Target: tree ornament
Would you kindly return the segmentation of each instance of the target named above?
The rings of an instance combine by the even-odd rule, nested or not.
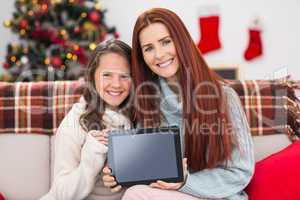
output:
[[[21,21],[20,19],[19,25],[20,29],[24,29],[27,30],[29,25],[28,21],[26,19],[22,19]]]
[[[51,0],[51,3],[54,4],[59,4],[63,1],[61,0]]]
[[[49,65],[50,63],[50,59],[48,58],[47,57],[44,61],[45,66],[46,65]]]
[[[83,25],[84,30],[89,31],[96,31],[97,29],[97,28],[94,24],[87,21],[87,23],[86,21]]]
[[[19,59],[17,62],[16,60],[16,65],[19,66],[21,65],[21,61]]]
[[[10,28],[12,25],[12,24],[11,20],[5,20],[3,23],[6,28]]]
[[[71,53],[67,53],[66,57],[68,58],[66,59],[72,59],[73,54]]]
[[[50,60],[52,61],[50,61],[53,66],[53,67],[58,68],[59,68],[62,63],[61,57],[59,56],[52,56]]]
[[[16,45],[8,44],[7,49],[7,53],[3,65],[3,69],[8,69],[7,73],[13,76],[12,81],[20,81],[19,77],[23,71],[38,71],[47,75],[39,77],[36,75],[31,76],[24,81],[49,80],[48,74],[54,75],[50,80],[70,80],[80,78],[83,74],[84,68],[88,58],[92,52],[89,44],[94,43],[91,47],[94,49],[98,43],[103,41],[108,37],[118,37],[118,34],[113,27],[108,27],[104,19],[106,10],[102,9],[98,0],[15,0],[15,11],[11,20],[4,21],[4,26],[10,28],[12,32],[18,34],[22,41],[22,45]]]
[[[96,49],[96,45],[97,46],[95,43],[91,43],[89,46],[90,50],[94,51],[92,50]]]
[[[89,19],[94,23],[98,23],[100,20],[100,15],[98,11],[94,10],[90,12],[89,15]]]
[[[29,12],[28,10],[28,15],[32,17],[33,15],[34,17],[34,13],[31,9]]]
[[[21,29],[20,32],[21,37],[22,36],[26,35],[26,30],[25,29]]]
[[[48,4],[44,3],[41,5],[41,8],[42,12],[45,12],[43,13],[48,12]]]
[[[87,17],[87,13],[86,12],[82,12],[84,13],[81,13],[80,17],[81,15],[81,18],[83,18]]]
[[[114,38],[118,39],[120,36],[118,32],[115,32],[114,34]]]
[[[16,62],[17,59],[16,56],[11,56],[10,58],[11,62]]]
[[[78,45],[78,48],[74,49],[73,53],[77,55],[78,56],[78,60],[80,64],[85,65],[87,64],[87,58],[86,56],[83,48],[80,48]],[[68,58],[68,55],[67,56]]]
[[[75,26],[77,27],[74,27],[74,32],[75,34],[79,34],[81,32],[81,28],[79,26]]]
[[[29,61],[27,56],[22,56],[21,59],[20,59],[22,64],[27,64],[28,62]]]
[[[10,65],[9,64],[5,62],[3,65],[3,66],[5,69],[9,69],[10,67]]]

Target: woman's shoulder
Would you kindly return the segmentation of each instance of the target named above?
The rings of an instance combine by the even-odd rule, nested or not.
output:
[[[236,91],[231,87],[227,85],[222,85],[222,88],[223,98],[229,107],[234,107],[236,109],[242,109],[242,106],[241,101]]]
[[[231,87],[225,84],[221,84],[222,91],[226,98],[234,98],[238,97],[238,96],[235,90]]]
[[[222,90],[226,93],[228,94],[229,93],[235,93],[235,90],[227,84],[223,82],[220,82]]]

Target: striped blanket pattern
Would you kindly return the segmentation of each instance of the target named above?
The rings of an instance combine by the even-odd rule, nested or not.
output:
[[[78,81],[58,81],[54,82],[20,82],[12,83],[0,82],[0,133],[25,133],[46,134],[50,135],[54,133],[65,115],[76,101],[77,102],[80,96],[80,87],[81,83]]]
[[[83,82],[77,81],[56,81],[54,82],[22,82],[12,83],[0,82],[0,133],[24,133],[45,134],[50,135],[54,134],[57,128],[67,112],[68,112],[74,103],[78,101],[82,91]],[[295,97],[294,86],[287,82],[264,80],[250,80],[248,81],[230,81],[229,84],[238,94],[244,108],[251,130],[251,135],[267,135],[272,134],[285,133],[292,137],[299,135],[300,121],[300,115],[299,100]]]

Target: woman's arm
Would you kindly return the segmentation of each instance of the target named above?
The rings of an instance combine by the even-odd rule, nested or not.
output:
[[[94,187],[97,177],[100,173],[105,161],[107,149],[107,147],[99,142],[88,133],[84,133],[80,126],[78,121],[79,117],[71,110],[60,125],[56,134],[55,143],[54,179],[53,184],[49,193],[57,200],[61,199],[66,200],[83,199],[87,197]],[[87,134],[85,138],[85,134]]]
[[[249,182],[254,172],[254,163],[255,165],[253,149],[252,140],[248,123],[240,101],[234,90],[228,87],[223,87],[227,98],[229,117],[232,123],[232,128],[234,133],[237,138],[239,145],[234,148],[232,154],[232,160],[228,163],[228,167],[221,165],[212,169],[207,169],[197,172],[188,174],[188,176],[185,185],[180,190],[180,191],[200,197],[205,198],[224,198],[232,196],[234,200],[234,196],[242,192]]]

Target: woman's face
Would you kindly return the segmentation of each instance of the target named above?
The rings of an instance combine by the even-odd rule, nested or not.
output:
[[[96,89],[99,95],[110,108],[115,109],[127,98],[130,92],[131,85],[130,68],[129,64],[125,57],[119,54],[115,53],[105,53],[107,54],[101,55],[99,65],[96,70],[94,75]]]
[[[169,32],[167,28],[164,24],[160,23],[153,23],[142,29],[139,36],[140,44],[142,51],[143,57],[145,62],[152,71],[158,75],[167,79],[172,79],[176,77],[176,74],[179,68],[179,63],[174,43]]]

